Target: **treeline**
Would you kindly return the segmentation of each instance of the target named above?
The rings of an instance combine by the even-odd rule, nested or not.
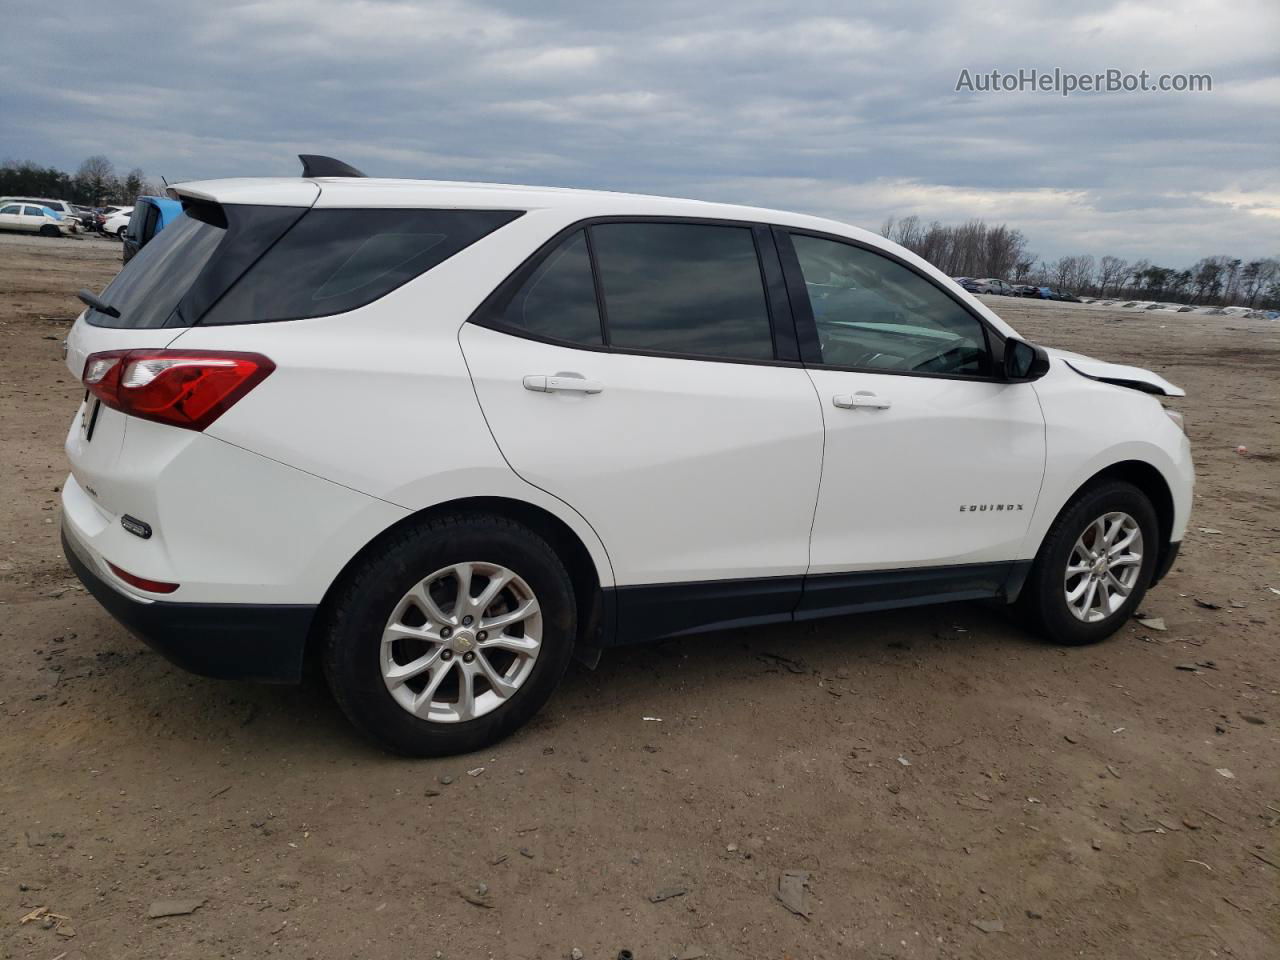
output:
[[[1222,255],[1205,257],[1186,269],[1162,266],[1145,259],[1131,262],[1116,256],[1070,255],[1052,261],[1040,260],[1029,250],[1023,232],[1005,224],[991,225],[977,219],[956,225],[944,225],[937,221],[926,224],[914,215],[901,218],[890,218],[882,225],[881,234],[918,254],[951,276],[1003,279],[1013,283],[1056,287],[1081,295],[1222,306],[1235,305],[1266,309],[1280,309],[1280,258],[1241,259]]]
[[[898,219],[891,217],[881,227],[881,234],[918,254],[950,276],[987,277],[1010,279],[1020,273],[1028,274],[1036,256],[1028,252],[1026,239],[1021,231],[1002,224],[993,226],[977,219],[956,225],[945,226],[936,220],[926,225],[918,216],[912,215]]]
[[[1034,272],[1036,282],[1042,285],[1057,286],[1092,296],[1174,302],[1194,305],[1237,306],[1265,309],[1280,309],[1280,259],[1272,257],[1248,261],[1223,255],[1204,257],[1188,268],[1182,269],[1161,266],[1145,259],[1133,262],[1114,256],[1072,255],[1050,262],[1042,262]]]
[[[23,162],[7,160],[0,164],[0,196],[25,196],[62,200],[93,207],[115,204],[132,204],[139,195],[158,195],[163,189],[147,178],[142,170],[136,167],[119,176],[111,161],[103,155],[94,155],[85,159],[74,174],[51,167],[42,167],[29,161]]]

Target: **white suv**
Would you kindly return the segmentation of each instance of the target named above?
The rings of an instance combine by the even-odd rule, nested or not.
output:
[[[728,628],[962,599],[999,598],[1017,606],[1041,634],[1059,643],[1084,644],[1111,635],[1172,564],[1188,521],[1194,479],[1187,437],[1156,397],[1182,392],[1151,372],[1035,347],[931,265],[873,233],[811,216],[683,200],[548,188],[368,179],[334,161],[311,157],[303,178],[206,181],[172,187],[186,213],[141,251],[80,318],[69,335],[68,365],[88,389],[65,443],[73,470],[63,489],[63,541],[72,567],[107,610],[175,662],[203,675],[297,682],[307,653],[319,658],[338,702],[357,726],[391,749],[421,756],[474,750],[515,730],[545,704],[574,654],[591,663],[609,646]]]

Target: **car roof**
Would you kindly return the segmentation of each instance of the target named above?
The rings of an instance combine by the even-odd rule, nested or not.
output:
[[[933,276],[936,280],[951,282],[936,266],[879,234],[833,219],[761,207],[687,199],[585,189],[493,183],[342,176],[322,177],[237,178],[186,182],[171,185],[166,192],[171,198],[202,200],[223,204],[267,205],[324,208],[384,208],[483,209],[560,212],[560,220],[570,222],[596,217],[678,217],[764,223],[851,239],[888,252]],[[1017,335],[1012,326],[976,299],[970,304],[1004,335]]]
[[[180,183],[170,187],[170,196],[198,198],[228,203],[330,207],[413,207],[540,210],[547,209],[571,210],[576,216],[640,215],[702,217],[710,219],[760,221],[849,235],[851,231],[865,234],[881,245],[884,239],[836,220],[767,208],[690,199],[574,188],[478,182],[340,177],[294,178],[240,178]]]

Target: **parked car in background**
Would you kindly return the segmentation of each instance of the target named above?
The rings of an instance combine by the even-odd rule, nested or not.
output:
[[[121,207],[109,208],[110,212],[106,213],[102,229],[103,234],[114,236],[122,239],[127,228],[133,209],[132,205]]]
[[[70,221],[70,232],[78,232],[80,228],[80,222],[72,204],[65,201],[46,198],[24,197],[6,197],[0,198],[0,204],[7,204],[15,202],[40,206],[46,208],[59,217]]]
[[[1071,646],[1099,641],[1121,628],[1176,558],[1192,506],[1193,460],[1180,420],[1156,399],[1183,393],[1153,372],[1035,346],[924,260],[872,232],[808,215],[670,198],[489,184],[367,179],[344,164],[309,158],[302,178],[236,179],[174,185],[187,208],[100,293],[80,291],[87,308],[68,334],[67,368],[86,388],[65,439],[72,472],[62,486],[62,538],[69,564],[97,600],[165,655],[199,674],[296,683],[311,649],[350,720],[389,749],[421,756],[473,751],[518,729],[548,700],[575,654],[593,663],[604,647],[753,624],[789,624],[862,610],[985,598],[1015,604],[1042,637]]]
[[[967,278],[960,284],[966,291],[976,294],[1015,296],[1012,285],[1003,280],[992,278],[979,279]]]
[[[72,233],[72,222],[46,207],[34,203],[0,202],[0,229],[37,234],[53,237]]]
[[[1080,303],[1081,299],[1073,295],[1058,288],[1045,286],[1035,288],[1036,292],[1033,296],[1048,300]]]
[[[1021,284],[1014,285],[1013,289],[1016,296],[1025,297],[1034,297],[1038,296],[1038,288],[1032,285]]]
[[[94,208],[81,205],[72,205],[73,212],[85,232],[100,232],[103,223],[105,218],[101,212]]]
[[[132,210],[127,228],[121,236],[123,242],[122,261],[126,263],[161,231],[182,213],[182,203],[166,197],[143,196],[138,198]]]

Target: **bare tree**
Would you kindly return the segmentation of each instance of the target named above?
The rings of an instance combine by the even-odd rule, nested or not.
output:
[[[113,199],[118,187],[112,162],[105,155],[94,155],[85,159],[78,169],[75,180],[82,194],[88,198],[91,205],[96,206],[103,204],[108,199]]]
[[[1097,275],[1099,296],[1106,296],[1108,288],[1114,287],[1118,289],[1128,274],[1128,264],[1126,260],[1115,256],[1107,255],[1101,258]]]

